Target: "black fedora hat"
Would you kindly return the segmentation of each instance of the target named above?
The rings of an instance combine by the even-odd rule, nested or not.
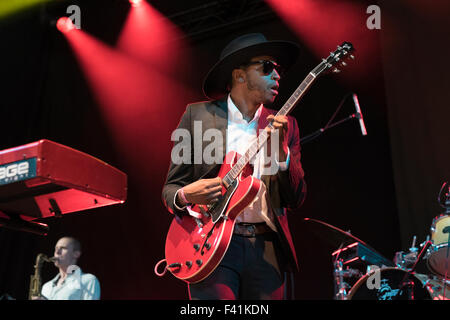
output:
[[[227,86],[230,79],[232,70],[245,63],[249,62],[251,58],[261,55],[268,55],[274,57],[277,63],[287,70],[295,61],[299,54],[299,46],[293,42],[277,40],[278,41],[268,41],[264,35],[260,33],[253,33],[243,35],[233,40],[225,47],[221,53],[219,61],[211,68],[204,80],[203,85],[203,91],[206,96],[211,99],[217,99],[227,93]]]

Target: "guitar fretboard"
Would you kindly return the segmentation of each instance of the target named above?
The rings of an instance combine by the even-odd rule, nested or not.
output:
[[[261,148],[266,142],[268,140],[269,134],[265,129],[259,135],[255,142],[251,144],[245,153],[239,159],[229,172],[224,176],[223,181],[226,186],[231,184],[235,180],[246,165],[254,158]],[[283,106],[277,113],[276,116],[283,115],[287,115],[293,109],[296,104],[309,88],[317,76],[313,71],[306,77]],[[269,123],[267,127],[273,129],[272,123]]]
[[[338,62],[347,56],[350,52],[354,50],[352,44],[345,41],[336,51],[332,52],[327,59],[322,59],[322,62],[312,70],[302,82],[283,106],[277,113],[276,116],[289,114],[300,99],[307,91],[317,77],[323,72],[333,67]],[[227,186],[231,185],[241,172],[246,165],[254,158],[261,148],[268,141],[269,134],[265,129],[239,159],[229,172],[224,176],[223,181],[224,185]],[[270,123],[266,128],[274,129],[272,123]]]

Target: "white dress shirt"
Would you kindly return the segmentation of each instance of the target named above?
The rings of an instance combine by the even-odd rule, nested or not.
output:
[[[69,266],[73,271],[70,275],[69,273],[62,284],[58,285],[58,281],[60,277],[59,272],[56,277],[44,284],[41,291],[42,296],[49,300],[100,300],[100,285],[98,280],[94,275],[87,273],[83,273],[78,266]]]
[[[233,150],[242,156],[247,150],[257,139],[258,122],[261,114],[263,105],[258,108],[252,120],[248,122],[244,119],[242,114],[231,99],[231,95],[228,95],[227,106],[228,104],[228,122],[226,136],[226,154]],[[243,222],[252,223],[265,222],[272,230],[276,231],[276,227],[273,223],[273,213],[268,202],[266,188],[265,184],[261,181],[261,187],[257,195],[253,200],[236,219],[236,223]],[[264,157],[267,153],[264,145],[258,153],[250,163],[253,164],[253,177],[260,179],[262,174],[267,170],[267,164]],[[288,148],[287,158],[285,162],[277,162],[275,158],[274,163],[270,162],[271,167],[269,172],[273,172],[275,165],[275,170],[279,170],[284,171],[288,169],[290,157],[290,153]],[[186,209],[194,217],[196,213],[191,211],[191,206],[179,207],[176,203],[178,191],[174,195],[174,206],[180,210]]]
[[[241,155],[245,154],[247,150],[257,139],[258,122],[262,111],[262,104],[257,110],[252,120],[248,122],[244,119],[242,114],[236,106],[229,95],[227,103],[228,105],[228,123],[226,141],[226,151],[227,155],[231,151],[235,151]],[[236,223],[243,222],[252,223],[265,222],[272,229],[276,232],[276,228],[273,222],[273,213],[268,200],[265,183],[261,182],[261,187],[258,193],[254,199],[243,211],[236,219]],[[252,176],[259,179],[264,172],[265,163],[264,155],[267,153],[264,145],[255,157],[253,163],[253,172]],[[286,161],[279,164],[276,160],[274,164],[277,170],[287,171],[289,160],[289,150]]]

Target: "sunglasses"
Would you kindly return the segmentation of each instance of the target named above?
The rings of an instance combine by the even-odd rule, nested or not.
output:
[[[282,75],[284,72],[283,68],[275,62],[268,60],[259,60],[255,61],[252,61],[248,63],[245,65],[243,66],[247,66],[255,64],[262,64],[263,68],[263,73],[266,75],[270,75],[273,71],[275,69],[279,75]]]

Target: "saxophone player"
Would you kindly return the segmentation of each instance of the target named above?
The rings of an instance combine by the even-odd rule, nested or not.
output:
[[[54,278],[43,285],[40,296],[34,296],[31,300],[100,300],[100,285],[98,280],[95,275],[87,273],[83,273],[81,269],[77,266],[77,262],[81,255],[81,245],[79,241],[72,237],[63,237],[56,242],[54,255],[51,259],[59,270],[58,274]]]

